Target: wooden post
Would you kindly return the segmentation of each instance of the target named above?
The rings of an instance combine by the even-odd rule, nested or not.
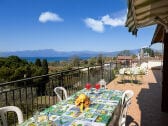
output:
[[[164,50],[163,65],[163,71],[162,86],[162,102],[161,106],[162,112],[168,112],[168,33],[165,32],[164,35]]]

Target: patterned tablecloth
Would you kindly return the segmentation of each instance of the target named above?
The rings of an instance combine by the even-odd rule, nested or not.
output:
[[[40,112],[40,117],[38,117],[38,120],[35,124],[34,117],[30,118],[20,125],[18,126],[107,126],[112,118],[113,113],[115,109],[119,106],[123,92],[118,90],[111,90],[101,89],[98,91],[92,88],[89,92],[85,89],[79,91],[71,96],[66,100],[62,101],[57,104],[45,109],[44,111]],[[91,103],[91,105],[82,112],[80,112],[80,108],[74,105],[75,99],[82,93],[83,93],[90,97]]]

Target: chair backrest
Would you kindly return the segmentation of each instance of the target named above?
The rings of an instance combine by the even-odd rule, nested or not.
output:
[[[22,112],[18,107],[14,106],[7,106],[5,107],[1,107],[0,110],[0,114],[3,124],[3,126],[8,126],[7,121],[5,114],[6,113],[10,111],[12,111],[16,113],[18,118],[18,124],[21,124],[23,121],[23,116]]]
[[[121,112],[119,117],[118,126],[125,126],[127,113],[128,108],[131,103],[131,99],[130,99],[125,102],[124,103],[121,108]]]
[[[124,92],[122,96],[122,100],[121,103],[123,106],[124,102],[125,102],[133,97],[134,93],[132,90],[128,90],[124,91]]]
[[[125,68],[121,68],[119,71],[120,76],[121,75],[124,75],[125,71]]]
[[[68,98],[66,89],[63,87],[56,87],[55,89],[54,87],[54,92],[55,92],[60,102],[61,101],[63,100],[61,96],[62,94],[62,90],[66,100]]]
[[[121,109],[118,122],[118,126],[125,126],[126,119],[127,111],[128,108],[131,103],[131,98],[133,97],[134,93],[132,90],[127,90],[123,93],[122,98],[121,105]]]
[[[143,68],[147,69],[148,67],[148,63],[144,62],[139,66],[142,68]]]
[[[139,73],[139,68],[137,67],[132,67],[132,74],[134,75],[138,75]]]
[[[103,79],[102,78],[99,82],[101,88],[105,88],[106,90],[106,84],[107,84],[105,80]]]

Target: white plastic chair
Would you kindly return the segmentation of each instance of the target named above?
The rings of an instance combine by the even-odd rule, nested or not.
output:
[[[134,93],[132,90],[127,90],[123,93],[122,97],[121,106],[121,110],[118,122],[118,126],[125,126],[126,121],[127,111],[128,108],[131,103],[131,98],[133,97]]]
[[[148,67],[148,63],[144,62],[140,65],[141,74],[142,73],[143,74],[147,74]]]
[[[132,67],[132,76],[134,77],[134,81],[137,81],[137,84],[138,82],[137,77],[140,72],[138,71],[140,71],[139,67]]]
[[[148,63],[144,62],[139,66],[142,68],[143,68],[147,69],[148,67]]]
[[[66,100],[68,98],[66,89],[63,87],[56,87],[55,89],[54,87],[54,92],[55,92],[60,102],[61,101],[63,100],[60,94],[60,90],[62,94],[62,90]]]
[[[121,111],[118,123],[118,126],[125,126],[126,121],[127,111],[131,101],[131,99],[127,100],[129,101],[124,102],[123,106],[121,107]]]
[[[119,70],[119,74],[122,75],[124,75],[125,71],[125,68],[123,68]]]
[[[110,124],[110,125],[114,126],[112,125],[117,126],[125,126],[127,111],[128,107],[130,104],[131,98],[132,98],[134,94],[132,90],[125,90],[127,91],[123,91],[125,92],[123,93],[120,106],[115,110],[113,114],[113,118]]]
[[[125,73],[126,69],[125,68],[121,68],[119,71],[119,74],[121,78],[121,80],[123,83],[125,79],[124,78]]]
[[[106,88],[106,84],[107,84],[105,80],[103,79],[102,78],[99,82],[101,88],[107,89]]]
[[[122,96],[122,101],[121,103],[123,106],[124,102],[125,102],[133,97],[134,93],[132,90],[128,90],[124,91],[124,92]]]
[[[6,116],[5,118],[5,113],[10,112],[8,111],[12,111],[16,113],[18,118],[18,124],[21,124],[23,121],[23,116],[22,112],[18,107],[14,106],[8,106],[4,107],[1,107],[0,110],[0,114],[3,124],[3,126],[8,126]]]

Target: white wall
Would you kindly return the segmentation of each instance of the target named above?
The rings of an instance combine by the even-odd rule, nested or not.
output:
[[[151,69],[153,67],[159,67],[160,66],[161,68],[162,64],[162,61],[148,61],[148,69]]]

